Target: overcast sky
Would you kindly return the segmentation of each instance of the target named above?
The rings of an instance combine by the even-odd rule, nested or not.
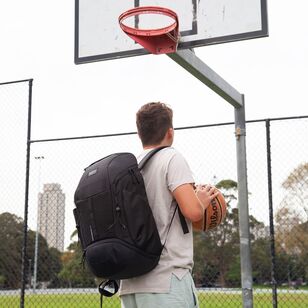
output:
[[[175,111],[174,126],[182,126],[230,121],[234,120],[233,107],[218,96],[165,55],[157,56],[151,55],[79,65],[74,65],[74,1],[63,1],[11,0],[2,2],[0,6],[0,35],[1,39],[0,82],[29,78],[34,78],[33,101],[33,138],[48,138],[83,135],[135,130],[135,110],[145,102],[161,100],[170,104]],[[196,48],[195,52],[202,60],[241,93],[245,94],[246,102],[246,119],[275,117],[294,116],[308,114],[307,94],[308,42],[308,2],[304,0],[287,1],[283,0],[268,1],[269,37],[239,42]]]
[[[150,101],[163,101],[171,105],[174,110],[174,127],[217,123],[234,121],[234,108],[165,55],[156,56],[151,55],[79,65],[74,65],[74,1],[9,0],[0,2],[0,83],[15,80],[33,78],[33,114],[32,139],[39,139],[91,135],[135,131],[135,111],[143,104]],[[270,0],[268,4],[269,37],[238,42],[195,48],[196,55],[241,93],[245,94],[247,120],[266,118],[308,115],[307,90],[308,48],[308,0]],[[0,117],[0,121],[11,120]]]

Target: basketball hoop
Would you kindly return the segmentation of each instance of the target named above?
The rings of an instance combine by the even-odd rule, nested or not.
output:
[[[119,17],[119,23],[122,30],[135,41],[141,45],[146,49],[152,53],[155,54],[173,53],[176,52],[179,39],[179,32],[178,19],[177,14],[173,11],[169,9],[161,7],[153,6],[146,6],[142,7],[137,7],[129,10],[123,13]],[[125,19],[129,17],[142,15],[140,14],[159,14],[167,16],[174,20],[172,24],[168,26],[156,29],[139,29],[136,27],[131,27],[123,23]]]

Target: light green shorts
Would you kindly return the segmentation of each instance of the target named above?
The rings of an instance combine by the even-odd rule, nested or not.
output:
[[[174,275],[172,275],[171,284],[171,289],[169,293],[139,293],[124,295],[121,296],[121,302],[122,308],[199,308],[198,301],[196,291],[193,280],[190,273],[188,273],[180,280]]]

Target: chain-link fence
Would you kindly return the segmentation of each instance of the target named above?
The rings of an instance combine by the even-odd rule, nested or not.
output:
[[[22,285],[22,254],[24,253],[25,241],[24,234],[26,233],[24,221],[25,213],[25,191],[27,143],[29,138],[27,129],[30,123],[29,114],[30,114],[31,98],[32,80],[23,80],[0,84],[0,134],[1,138],[0,155],[0,190],[1,194],[0,209],[0,307],[12,307],[11,302],[12,297],[14,303],[19,303],[20,289]]]
[[[22,115],[17,122],[16,115],[8,114],[6,122],[11,127],[0,131],[6,143],[1,152],[1,190],[4,197],[1,203],[0,214],[1,241],[0,250],[0,307],[16,307],[20,305],[20,288],[25,288],[24,307],[99,307],[98,281],[81,265],[82,255],[75,231],[73,195],[84,168],[94,161],[113,152],[131,152],[137,155],[141,150],[137,135],[133,133],[100,136],[31,141],[27,228],[27,244],[22,276],[21,258],[23,249],[24,198],[26,121],[28,97],[25,93],[25,102],[18,110]],[[308,301],[308,215],[308,117],[248,121],[246,129],[247,157],[252,267],[254,286],[254,307],[308,307]],[[213,231],[195,234],[194,239],[195,264],[193,273],[198,292],[200,307],[242,307],[242,300],[237,201],[236,147],[233,122],[176,129],[174,146],[187,158],[197,183],[212,183],[220,187],[228,203],[228,214],[224,223]],[[116,296],[103,301],[106,307],[120,307],[120,299]],[[18,143],[12,146],[12,131],[17,132],[16,124],[22,128]],[[15,155],[18,151],[20,164],[17,169]],[[11,104],[16,105],[14,89]]]

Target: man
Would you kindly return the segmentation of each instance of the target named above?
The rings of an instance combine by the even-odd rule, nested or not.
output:
[[[141,276],[121,281],[120,294],[123,308],[189,308],[198,307],[198,301],[191,273],[193,265],[193,241],[192,222],[202,220],[204,210],[217,195],[216,188],[208,185],[198,186],[195,191],[193,187],[194,181],[191,171],[185,159],[178,151],[171,147],[174,137],[174,133],[172,121],[173,117],[172,109],[165,104],[158,102],[156,103],[149,103],[141,107],[136,116],[137,131],[144,150],[138,159],[139,161],[153,148],[164,146],[169,146],[154,155],[142,171],[149,201],[157,226],[162,243],[165,243],[158,265],[150,272]],[[185,218],[189,229],[189,233],[184,234],[178,214],[173,217],[177,204]]]

